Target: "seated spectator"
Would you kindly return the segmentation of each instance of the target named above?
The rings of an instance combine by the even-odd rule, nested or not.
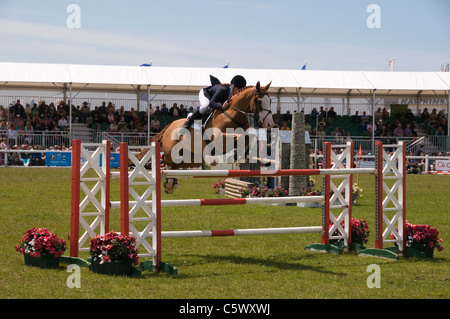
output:
[[[324,137],[325,139],[326,133],[323,129],[323,126],[319,126],[319,130],[317,132],[317,137],[318,139],[322,139],[323,141]]]
[[[23,166],[23,164],[21,160],[20,161],[20,156],[18,152],[10,152],[12,153],[8,153],[8,164],[12,166]],[[19,149],[18,145],[13,145],[11,148],[11,150],[19,150]]]
[[[361,121],[359,125],[359,130],[361,134],[365,135],[367,131],[367,121],[363,119],[361,119]]]
[[[370,121],[370,117],[366,114],[366,111],[363,111],[363,114],[361,116],[361,120],[367,121],[368,122]]]
[[[110,125],[109,127],[109,131],[112,132],[118,132],[119,127],[118,126],[116,122],[117,121],[113,121]]]
[[[7,114],[6,109],[2,106],[4,105],[0,105],[0,122],[8,120],[7,119]]]
[[[124,133],[129,132],[130,132],[129,128],[128,127],[124,121],[120,121],[122,122],[119,122],[118,127],[118,132]]]
[[[178,106],[177,107],[177,103],[173,103],[173,105],[170,109],[169,111],[169,115],[173,117],[178,118],[180,117],[179,112],[180,110]]]
[[[287,122],[289,124],[292,120],[292,115],[288,109],[285,114],[283,116],[283,121]]]
[[[182,118],[186,118],[188,114],[187,110],[184,106],[183,104],[180,105],[179,116]]]
[[[155,110],[153,115],[156,117],[160,116],[161,114],[162,116],[162,113],[159,106],[156,106]]]
[[[160,129],[160,124],[159,120],[155,117],[151,120],[150,127],[150,131],[153,133],[157,133],[159,132],[161,128]]]
[[[162,103],[161,111],[161,115],[165,116],[169,115],[169,111],[165,103],[163,105]]]
[[[436,136],[442,136],[446,135],[446,133],[443,128],[444,127],[440,125],[440,127],[439,125],[435,133]]]
[[[398,123],[396,128],[395,128],[393,132],[394,136],[404,136],[404,132],[402,126],[402,124],[400,123]]]
[[[378,122],[383,119],[383,114],[381,109],[380,106],[377,110],[376,112],[375,110],[375,118],[376,122]]]
[[[280,127],[282,123],[283,119],[283,114],[282,116],[281,111],[278,107],[277,110],[275,114],[274,113],[272,117],[274,122],[274,123],[278,125]]]
[[[386,108],[383,108],[382,114],[382,118],[384,122],[386,120],[389,119],[390,115]]]
[[[312,128],[310,124],[306,119],[305,117],[305,123],[304,130],[306,131],[310,134],[311,134],[311,130]]]
[[[66,120],[65,116],[63,116],[59,119],[58,124],[58,128],[59,126],[60,130],[64,130],[68,125],[68,121]]]
[[[358,111],[356,111],[354,115],[351,116],[351,122],[355,124],[360,124],[361,122],[361,118]]]
[[[106,117],[106,121],[110,124],[114,123],[112,122],[117,122],[117,119],[114,113],[114,109],[111,107],[112,108],[108,108],[107,114]]]
[[[411,127],[411,124],[407,123],[405,128],[403,132],[404,134],[404,136],[411,137],[415,136],[414,135],[414,133]]]
[[[83,102],[83,106],[82,106],[80,111],[81,113],[81,121],[82,123],[86,123],[88,117],[90,112],[90,110],[87,102]]]
[[[23,166],[29,166],[31,157],[31,153],[27,152],[21,152],[20,155],[20,160],[23,164]],[[22,144],[21,146],[21,150],[28,150],[30,149],[27,144]]]
[[[280,130],[290,131],[290,129],[287,123],[287,121],[282,121],[282,126],[281,124]]]

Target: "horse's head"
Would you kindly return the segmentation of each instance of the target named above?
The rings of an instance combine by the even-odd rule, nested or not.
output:
[[[262,125],[263,128],[273,128],[274,124],[271,111],[271,100],[267,93],[268,90],[271,84],[271,82],[266,85],[265,87],[261,87],[260,82],[258,81],[255,88],[255,92],[254,99],[251,105],[251,110],[255,117],[255,121],[258,125]]]

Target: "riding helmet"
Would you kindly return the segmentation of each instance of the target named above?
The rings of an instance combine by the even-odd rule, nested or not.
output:
[[[232,84],[236,87],[240,89],[245,87],[246,85],[246,81],[244,77],[240,75],[237,75],[233,77],[230,84]]]

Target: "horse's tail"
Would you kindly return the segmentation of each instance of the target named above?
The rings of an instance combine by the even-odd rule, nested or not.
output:
[[[162,143],[162,138],[165,132],[170,125],[171,124],[168,124],[159,132],[152,138],[150,142],[153,143],[151,142],[159,143],[161,147]]]

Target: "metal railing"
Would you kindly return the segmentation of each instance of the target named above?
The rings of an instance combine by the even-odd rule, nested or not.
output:
[[[29,131],[7,130],[0,130],[0,140],[6,139],[7,144],[11,147],[15,145],[19,146],[23,144],[39,146],[42,146],[46,148],[49,148],[56,145],[69,147],[71,144],[70,133],[66,131],[37,131],[33,132]]]

